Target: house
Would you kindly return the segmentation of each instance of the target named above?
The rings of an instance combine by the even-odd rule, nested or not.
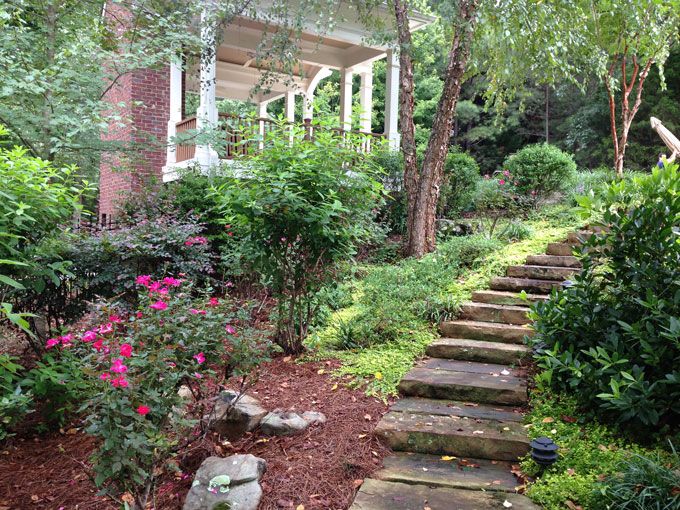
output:
[[[265,92],[252,93],[265,71],[271,76],[271,71],[258,66],[254,54],[259,43],[277,27],[254,18],[239,17],[229,24],[216,39],[204,22],[202,32],[205,40],[220,40],[215,51],[206,51],[196,68],[185,68],[178,62],[171,62],[163,69],[143,69],[124,76],[109,90],[107,98],[112,104],[126,104],[131,123],[123,126],[113,123],[101,137],[106,140],[142,141],[149,137],[166,142],[167,148],[149,149],[142,154],[141,161],[134,161],[134,170],[122,171],[122,156],[110,155],[101,161],[99,218],[104,224],[115,213],[116,201],[123,192],[133,192],[143,187],[150,176],[166,182],[178,178],[178,169],[199,164],[203,169],[219,163],[220,157],[210,145],[176,145],[172,142],[179,133],[216,125],[219,117],[216,104],[217,98],[253,101],[257,106],[260,133],[264,133],[268,121],[267,106],[274,101],[283,100],[286,119],[290,122],[309,121],[314,113],[311,107],[318,84],[336,70],[340,73],[340,110],[338,126],[348,131],[351,127],[353,75],[360,75],[361,131],[371,136],[386,138],[392,148],[399,147],[399,135],[397,130],[399,74],[399,56],[387,45],[366,44],[369,33],[349,4],[339,3],[338,21],[329,32],[319,35],[311,21],[303,29],[299,39],[300,63],[293,76],[286,75],[269,84]],[[387,60],[384,133],[371,133],[372,96],[373,84],[372,63],[381,59]],[[433,18],[413,12],[410,29],[417,30],[432,22]],[[200,101],[196,112],[185,111],[186,94],[197,93]],[[295,99],[298,94],[303,98],[302,119],[295,119]],[[376,14],[387,23],[392,24],[392,15],[383,7]],[[108,9],[121,9],[116,4],[108,3]],[[115,12],[118,20],[125,13]]]

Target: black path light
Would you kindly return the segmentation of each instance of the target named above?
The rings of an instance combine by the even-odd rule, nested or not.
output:
[[[547,437],[539,437],[530,442],[530,447],[532,448],[531,455],[532,459],[538,464],[543,467],[548,467],[557,461],[558,457],[557,451],[559,446],[551,439]]]

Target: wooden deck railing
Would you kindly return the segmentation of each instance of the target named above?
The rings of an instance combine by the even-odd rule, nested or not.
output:
[[[258,151],[263,150],[269,134],[278,128],[278,121],[268,118],[246,118],[228,114],[220,114],[219,118],[224,126],[226,144],[223,158],[228,159],[247,155],[253,148]],[[313,125],[309,119],[305,119],[303,126],[304,140],[314,139],[314,132],[318,130],[325,131],[330,130],[338,133],[343,140],[349,140],[355,150],[360,153],[369,153],[375,143],[385,138],[384,134],[347,131],[340,128],[330,128]],[[182,162],[193,158],[195,154],[195,144],[188,141],[176,145],[176,162]],[[196,117],[193,116],[176,123],[176,135],[196,129]],[[259,141],[247,141],[257,134],[259,134]]]

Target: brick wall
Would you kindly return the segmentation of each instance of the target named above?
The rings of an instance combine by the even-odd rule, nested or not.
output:
[[[113,87],[106,93],[105,100],[111,104],[110,114],[119,114],[125,121],[111,121],[101,135],[102,140],[120,143],[122,147],[127,147],[125,151],[104,153],[100,165],[100,180],[99,217],[105,214],[108,218],[115,216],[117,204],[125,193],[136,192],[149,185],[151,177],[160,182],[166,158],[167,123],[169,119],[170,71],[168,65],[160,69],[140,69],[119,78]],[[123,7],[117,4],[107,3],[107,16],[122,23],[128,18]],[[118,26],[119,33],[124,30],[123,26]]]

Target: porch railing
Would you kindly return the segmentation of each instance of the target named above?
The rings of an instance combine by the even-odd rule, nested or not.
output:
[[[269,118],[246,118],[228,114],[219,114],[220,120],[226,121],[225,133],[226,143],[224,158],[229,159],[246,155],[254,148],[258,151],[262,150],[267,140],[269,134],[277,128],[277,121]],[[385,139],[385,135],[377,133],[366,133],[358,131],[349,131],[338,128],[330,128],[314,125],[308,118],[303,123],[305,140],[313,139],[315,131],[320,130],[326,131],[330,130],[338,133],[343,140],[350,140],[354,150],[360,153],[369,153],[375,143]],[[193,158],[195,154],[195,144],[189,141],[185,141],[176,145],[176,162],[182,162]],[[193,116],[176,123],[176,135],[196,129],[196,117]],[[248,137],[255,133],[259,133],[259,141],[248,142]],[[348,136],[349,134],[362,136]]]

